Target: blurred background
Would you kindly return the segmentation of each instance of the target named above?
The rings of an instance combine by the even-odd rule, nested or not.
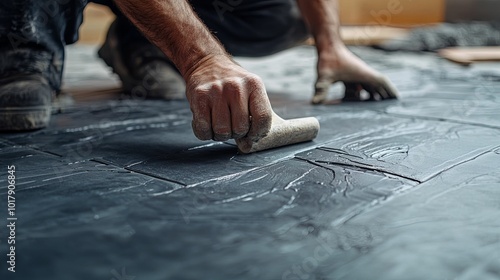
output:
[[[439,23],[444,22],[457,22],[474,20],[489,21],[500,21],[500,0],[387,0],[339,0],[341,21],[344,26],[380,25],[394,27],[401,27],[405,28]],[[91,3],[88,6],[85,12],[84,24],[81,29],[80,38],[80,43],[87,43],[95,44],[103,41],[107,28],[113,19],[113,15],[107,7]],[[381,37],[389,37],[392,30],[397,36],[401,30],[392,29],[388,29],[378,32]],[[353,44],[364,44],[359,39],[355,42],[347,42]],[[356,29],[351,29],[346,31],[351,32],[356,32]],[[351,34],[349,37],[356,36]]]
[[[474,63],[488,61],[500,61],[500,4],[500,0],[339,0],[340,16],[342,25],[341,34],[345,44],[352,46],[371,46],[388,51],[425,51],[436,52],[441,56],[449,60],[462,65],[470,65]],[[107,7],[94,4],[89,4],[86,9],[84,17],[84,23],[80,30],[80,44],[101,44],[104,40],[108,27],[114,19],[114,15]],[[310,39],[307,44],[315,44]]]

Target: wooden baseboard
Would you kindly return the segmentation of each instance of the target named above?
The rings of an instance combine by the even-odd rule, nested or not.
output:
[[[355,0],[339,0],[340,15],[341,23],[345,25],[371,25],[376,24],[390,26],[401,26],[429,24],[441,22],[444,20],[445,12],[445,0]]]

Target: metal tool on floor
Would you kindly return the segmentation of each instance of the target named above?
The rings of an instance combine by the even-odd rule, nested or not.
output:
[[[283,119],[273,112],[272,125],[268,135],[257,142],[254,142],[247,138],[236,139],[237,146],[240,152],[246,154],[284,146],[313,140],[317,135],[320,129],[319,121],[313,117],[302,118],[286,120]]]

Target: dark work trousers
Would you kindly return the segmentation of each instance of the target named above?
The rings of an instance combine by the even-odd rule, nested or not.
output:
[[[44,75],[54,89],[60,89],[61,83],[65,45],[75,43],[78,39],[78,31],[83,19],[83,12],[88,0],[0,0],[0,80],[13,74],[20,73],[40,73]],[[294,46],[307,39],[308,33],[294,0],[190,0],[192,7],[201,19],[232,55],[255,57],[269,55]],[[148,42],[142,35],[120,12],[110,0],[91,1],[108,6],[117,16],[118,26],[118,33],[125,46],[129,42]]]

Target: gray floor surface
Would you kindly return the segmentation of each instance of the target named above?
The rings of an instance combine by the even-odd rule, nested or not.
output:
[[[309,106],[315,74],[315,52],[313,47],[301,47],[267,58],[237,60],[245,67],[263,77],[275,110],[284,118],[315,116],[321,121],[321,132],[315,141],[249,155],[239,155],[233,142],[201,142],[192,135],[190,110],[186,101],[170,102],[119,99],[118,95],[102,100],[89,99],[78,102],[54,116],[50,128],[30,133],[0,134],[0,220],[7,225],[7,165],[16,167],[16,274],[6,271],[7,230],[3,224],[0,239],[0,279],[112,279],[116,280],[203,279],[500,279],[500,63],[484,63],[465,68],[440,59],[432,54],[386,53],[365,48],[354,48],[354,52],[392,79],[401,92],[401,100],[378,103],[350,103],[322,106]],[[68,49],[68,61],[65,75],[67,91],[84,88],[91,94],[104,86],[115,87],[120,83],[96,57],[94,47],[74,46]],[[342,86],[332,88],[331,99],[341,96]]]

